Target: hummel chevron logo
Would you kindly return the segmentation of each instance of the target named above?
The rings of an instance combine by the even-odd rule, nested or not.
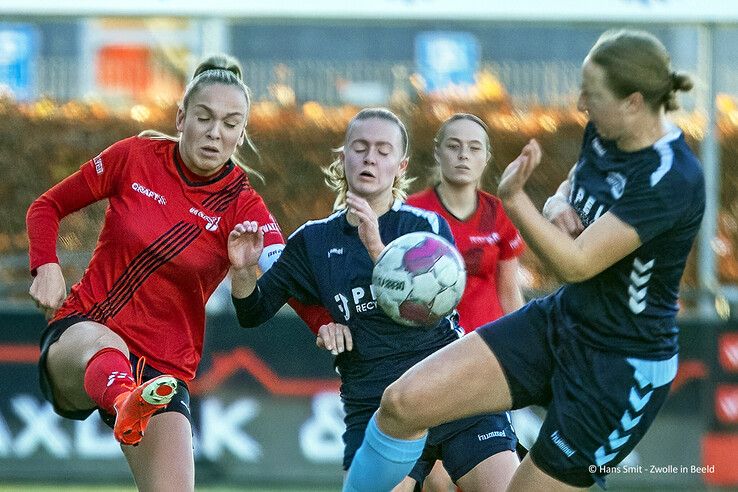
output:
[[[631,271],[630,280],[635,286],[640,287],[647,283],[651,277],[651,273],[644,275],[638,275],[635,270]]]
[[[644,311],[647,305],[646,296],[648,288],[646,285],[649,281],[652,274],[651,270],[654,264],[655,260],[653,259],[645,263],[641,259],[636,257],[633,262],[633,268],[630,275],[630,280],[631,284],[628,288],[629,300],[629,307],[634,314],[639,314]]]
[[[595,461],[597,466],[601,466],[613,460],[617,454],[617,451],[610,454],[605,454],[605,449],[602,445],[595,453]]]
[[[652,268],[654,264],[655,260],[656,259],[653,259],[648,262],[644,264],[642,262],[639,258],[635,257],[633,265],[634,269],[638,271],[638,273],[643,273]]]
[[[621,447],[624,444],[631,438],[630,434],[627,434],[622,437],[620,437],[619,431],[616,429],[610,434],[609,439],[610,447],[614,450]]]
[[[629,402],[634,410],[637,412],[641,411],[649,401],[653,391],[650,390],[642,396],[639,395],[635,388],[631,388],[629,396]]]
[[[638,424],[642,417],[642,414],[632,419],[628,410],[626,410],[620,422],[625,431],[629,431]]]

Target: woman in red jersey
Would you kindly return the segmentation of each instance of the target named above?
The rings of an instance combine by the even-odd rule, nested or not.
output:
[[[436,212],[448,221],[457,246],[464,259],[467,271],[467,285],[458,307],[459,323],[467,332],[516,310],[523,305],[523,297],[517,280],[518,258],[525,246],[517,230],[505,213],[500,200],[496,197],[479,189],[480,180],[492,155],[486,124],[474,114],[456,113],[444,121],[434,139],[434,157],[439,167],[439,175],[434,186],[408,197],[407,204]],[[513,454],[502,447],[503,451],[477,466],[488,466],[496,481],[495,488],[503,490],[512,477],[519,460]],[[451,481],[441,464],[430,456],[422,456],[418,463],[433,467],[424,484],[424,490],[431,492],[450,490]]]
[[[43,393],[62,417],[83,420],[97,408],[120,442],[139,489],[183,491],[194,489],[194,465],[188,383],[194,376],[202,354],[206,301],[228,272],[227,238],[234,225],[248,219],[258,222],[264,232],[265,246],[259,265],[265,271],[283,248],[282,234],[258,193],[251,187],[237,152],[247,139],[246,126],[250,108],[250,92],[242,80],[240,64],[228,56],[214,56],[199,65],[186,89],[176,116],[177,139],[152,131],[119,141],[83,165],[80,170],[50,189],[32,204],[27,215],[31,268],[34,278],[29,294],[51,320],[41,338],[40,379]],[[67,296],[64,278],[55,251],[59,221],[66,215],[105,198],[109,203],[100,237],[85,274]]]

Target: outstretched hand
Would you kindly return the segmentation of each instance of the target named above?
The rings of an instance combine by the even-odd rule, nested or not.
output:
[[[377,259],[384,247],[379,230],[378,218],[376,214],[369,204],[367,200],[348,190],[346,198],[346,202],[348,213],[354,216],[358,222],[358,232],[361,240],[373,261]]]
[[[338,323],[332,322],[325,325],[321,326],[318,332],[316,340],[316,344],[319,348],[323,348],[330,351],[333,355],[337,355],[345,351],[351,351],[353,347],[353,343],[350,329],[345,325]]]
[[[255,221],[245,221],[235,225],[228,237],[228,254],[232,269],[239,270],[256,266],[263,249],[263,240],[264,234]]]
[[[541,161],[542,151],[540,145],[535,139],[531,139],[524,147],[518,157],[509,164],[502,174],[498,188],[498,195],[501,200],[506,201],[513,199],[517,195],[524,192],[524,186],[532,173]]]

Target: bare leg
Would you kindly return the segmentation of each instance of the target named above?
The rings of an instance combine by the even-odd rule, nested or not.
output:
[[[180,413],[172,412],[168,412],[152,417],[144,437],[137,446],[121,446],[134,476],[139,492],[186,492],[194,490],[194,460],[193,456],[191,427],[186,417]]]
[[[585,488],[579,488],[564,483],[548,475],[534,464],[530,456],[528,454],[523,460],[515,473],[511,482],[508,488],[509,491],[518,491],[522,492],[537,491],[555,492],[559,491],[563,492],[583,490],[588,490]]]
[[[86,393],[84,386],[85,369],[90,358],[103,348],[111,347],[119,350],[128,357],[129,352],[125,342],[115,333],[104,325],[89,320],[71,325],[61,336],[58,340],[49,347],[46,367],[53,389],[56,402],[62,408],[68,410],[78,410],[94,408],[95,404]]]
[[[448,473],[444,467],[442,461],[438,460],[434,465],[429,474],[426,478],[423,485],[423,490],[426,492],[448,492],[456,489]]]
[[[504,451],[494,455],[481,462],[465,475],[456,482],[464,492],[502,492],[506,490],[512,479],[520,463],[515,452],[511,451]]]
[[[378,427],[385,433],[393,437],[403,439],[420,439],[428,428],[456,419],[484,413],[495,413],[511,409],[512,399],[504,373],[496,357],[480,336],[473,332],[428,357],[414,366],[385,390],[377,416]]]

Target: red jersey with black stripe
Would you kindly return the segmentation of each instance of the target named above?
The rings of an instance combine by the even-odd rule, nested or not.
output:
[[[435,212],[445,218],[449,224],[458,249],[464,259],[467,271],[467,281],[465,291],[457,308],[460,318],[460,324],[465,330],[469,331],[504,315],[499,299],[497,288],[497,270],[499,261],[512,259],[523,253],[524,243],[517,230],[505,213],[501,201],[496,197],[481,190],[477,191],[477,209],[468,219],[461,220],[453,215],[442,203],[435,188],[429,188],[408,197],[407,204]]]
[[[104,199],[109,201],[104,224],[88,268],[55,315],[54,320],[79,313],[106,325],[124,339],[132,353],[146,357],[147,363],[158,370],[187,381],[193,378],[200,360],[203,345],[206,301],[226,275],[230,264],[227,252],[227,238],[236,223],[247,220],[257,221],[263,229],[265,250],[272,245],[285,244],[280,229],[261,198],[251,186],[245,173],[230,162],[215,176],[204,182],[192,182],[179,158],[176,141],[133,137],[116,143],[82,166],[77,173],[47,192],[29,210],[29,236],[31,240],[31,269],[56,258],[54,250],[49,251],[49,243],[39,231],[34,232],[42,222],[32,221],[44,206],[59,209],[61,217],[73,211],[64,209],[59,190],[78,180],[78,189],[90,188],[91,202]],[[89,203],[76,203],[71,207],[80,208]]]

